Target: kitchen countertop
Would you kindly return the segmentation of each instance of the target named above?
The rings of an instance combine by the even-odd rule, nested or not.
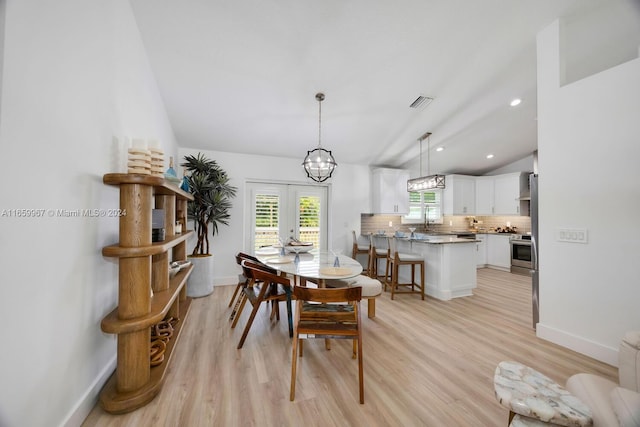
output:
[[[428,234],[423,238],[397,237],[393,235],[386,235],[388,234],[381,235],[377,234],[373,237],[394,237],[398,239],[403,241],[420,243],[437,244],[460,243],[465,243],[474,242],[478,241],[474,238],[465,238],[457,237],[457,234],[466,234],[464,233],[452,233],[450,234]]]
[[[474,238],[461,238],[454,235],[446,236],[442,235],[440,236],[431,236],[424,238],[420,239],[412,238],[400,238],[400,239],[417,243],[439,244],[458,243],[464,243],[477,242],[478,240]]]

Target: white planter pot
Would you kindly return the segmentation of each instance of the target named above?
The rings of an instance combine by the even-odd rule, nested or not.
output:
[[[188,279],[187,286],[187,296],[192,298],[203,297],[212,293],[214,289],[213,282],[213,255],[207,255],[205,256],[189,256],[188,258],[192,263],[194,267],[192,272]]]

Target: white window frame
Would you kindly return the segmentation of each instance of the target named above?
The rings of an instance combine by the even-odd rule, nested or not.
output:
[[[417,193],[415,193],[420,195],[420,202],[411,202],[411,193],[409,196],[410,199],[409,206],[410,213],[401,217],[401,224],[426,224],[426,214],[429,213],[429,217],[428,224],[443,224],[444,220],[442,200],[442,190],[438,189],[428,191]],[[435,202],[431,203],[423,201],[425,193],[435,193]],[[415,212],[415,208],[419,208],[419,217],[417,213],[411,214],[412,207]]]

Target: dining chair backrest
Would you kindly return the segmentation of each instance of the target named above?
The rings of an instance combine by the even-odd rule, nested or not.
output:
[[[358,358],[359,396],[360,404],[364,402],[362,331],[361,325],[360,304],[362,293],[362,287],[340,288],[308,288],[297,285],[294,289],[294,294],[297,300],[294,324],[294,333],[292,347],[292,365],[290,395],[291,402],[295,399],[295,387],[297,371],[297,358],[303,356],[303,338],[325,338],[325,346],[329,349],[328,339],[340,338],[353,340],[353,358]]]
[[[279,284],[287,287],[291,287],[290,279],[284,276],[280,276],[277,271],[259,262],[255,262],[247,259],[242,261],[241,265],[245,273],[249,279],[253,279],[254,282],[263,282],[271,284]]]
[[[245,274],[244,269],[241,275],[239,275],[238,282],[229,302],[228,307],[234,307],[230,316],[230,320],[234,320],[235,316],[237,313],[239,307],[242,288],[249,285],[249,277]],[[251,255],[242,252],[238,252],[235,257],[238,265],[242,268],[242,260],[250,260],[256,263],[261,263],[257,258]],[[272,269],[272,272],[277,272]],[[235,327],[235,324],[231,327]]]
[[[309,301],[323,303],[351,302],[360,301],[362,296],[362,287],[338,288],[309,288],[301,286],[296,286],[293,291],[294,294],[297,300],[304,301]]]
[[[268,268],[271,272],[277,273],[277,270],[274,269],[267,266],[263,263],[256,257],[243,252],[238,252],[236,256],[236,261],[238,265],[242,266],[242,261],[247,260],[251,261],[256,264],[259,264],[263,266]]]

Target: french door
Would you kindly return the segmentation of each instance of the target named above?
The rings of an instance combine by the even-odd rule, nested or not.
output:
[[[248,182],[246,206],[250,207],[247,212],[245,247],[249,250],[254,250],[261,247],[278,244],[279,239],[286,240],[292,237],[305,242],[313,242],[315,247],[327,249],[327,186],[313,186]]]

